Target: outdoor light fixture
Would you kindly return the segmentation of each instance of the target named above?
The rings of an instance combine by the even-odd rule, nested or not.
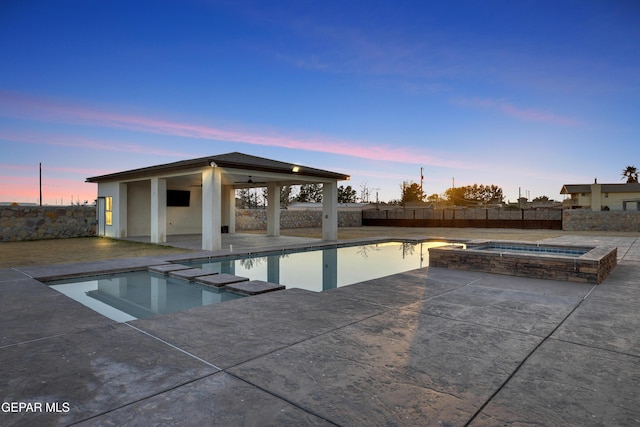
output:
[[[215,168],[215,167],[219,166],[213,161],[211,161],[210,164],[210,166]]]
[[[299,172],[300,171],[300,167],[296,165],[295,164],[292,168],[292,172],[295,173]]]

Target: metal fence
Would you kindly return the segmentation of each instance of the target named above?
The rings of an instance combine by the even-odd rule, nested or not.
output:
[[[457,209],[429,209],[397,208],[395,209],[372,209],[363,211],[363,225],[376,226],[430,227],[448,227],[501,228],[532,229],[562,229],[562,210],[502,209],[475,208]]]

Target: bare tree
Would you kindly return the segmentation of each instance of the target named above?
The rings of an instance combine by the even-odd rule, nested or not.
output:
[[[360,184],[360,201],[364,203],[368,203],[369,201],[370,191],[371,191],[366,181],[365,181]]]

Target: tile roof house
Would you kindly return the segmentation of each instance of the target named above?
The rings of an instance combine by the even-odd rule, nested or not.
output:
[[[119,238],[138,236],[149,236],[152,243],[166,243],[166,236],[174,234],[202,234],[202,250],[221,250],[221,231],[223,227],[231,233],[235,233],[235,190],[242,188],[268,187],[267,236],[278,236],[280,232],[280,190],[282,186],[320,183],[323,187],[323,226],[322,235],[324,240],[337,240],[337,182],[350,179],[348,175],[270,159],[234,152],[181,161],[87,178],[87,182],[98,183],[98,235]]]
[[[593,211],[608,210],[640,210],[640,183],[602,184],[598,184],[596,180],[593,184],[564,184],[561,190],[560,194],[570,195],[570,198],[563,202],[564,209],[572,209],[589,208]]]

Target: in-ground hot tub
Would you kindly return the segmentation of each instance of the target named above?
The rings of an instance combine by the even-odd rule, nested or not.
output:
[[[464,246],[455,244],[433,248],[429,248],[429,266],[461,270],[476,271],[535,278],[600,284],[617,264],[617,247],[594,247],[551,245],[523,242],[495,241],[485,241],[473,240]]]

